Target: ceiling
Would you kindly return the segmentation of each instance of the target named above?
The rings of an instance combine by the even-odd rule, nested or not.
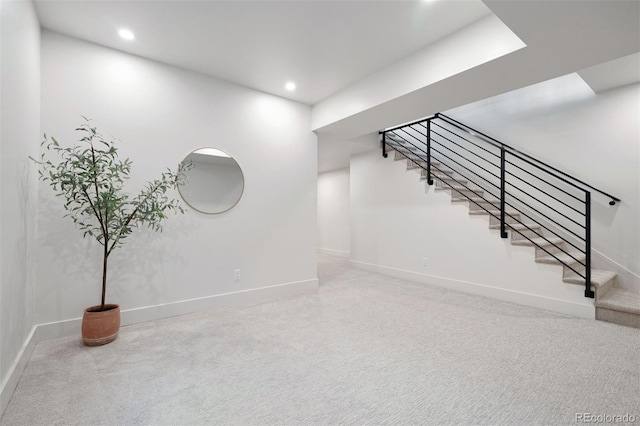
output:
[[[36,0],[36,9],[43,28],[137,55],[220,78],[248,87],[311,105],[472,23],[490,14],[490,10],[480,0],[440,1],[369,0],[349,1],[344,0],[252,1],[243,0],[169,1],[82,1]],[[124,27],[134,32],[136,39],[128,42],[118,37],[117,30]],[[298,87],[293,93],[283,87],[287,81],[294,81]]]
[[[314,106],[312,116],[324,105],[340,102],[350,104],[382,89],[389,90],[389,81],[404,81],[409,64],[415,68],[417,58],[427,53],[487,19],[497,19],[525,43],[526,47],[425,85],[419,84],[404,93],[393,93],[390,99],[338,117],[315,132],[320,135],[318,147],[319,172],[348,166],[350,155],[378,147],[374,132],[379,129],[494,96],[577,71],[596,92],[640,79],[637,53],[640,49],[640,3],[636,0],[579,1],[431,0],[147,0],[128,1],[108,0],[35,0],[36,9],[43,28],[133,54],[219,78],[247,87]],[[136,39],[128,42],[118,37],[117,30],[126,27],[135,33]],[[298,88],[290,93],[284,86],[287,81],[294,81]],[[454,51],[443,59],[455,62]],[[439,60],[434,68],[445,65]]]

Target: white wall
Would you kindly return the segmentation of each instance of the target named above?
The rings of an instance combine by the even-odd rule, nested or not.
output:
[[[126,310],[290,283],[316,283],[316,137],[310,130],[310,107],[222,81],[45,31],[42,40],[42,129],[66,145],[76,142],[78,136],[73,130],[81,121],[81,114],[91,118],[100,131],[121,139],[119,155],[133,159],[131,190],[137,190],[146,181],[155,177],[166,167],[173,167],[194,149],[206,146],[218,148],[232,155],[243,168],[245,183],[244,195],[236,207],[222,215],[206,215],[190,210],[184,216],[170,217],[162,234],[143,229],[137,230],[124,248],[112,253],[107,299]],[[62,218],[61,203],[41,184],[39,227],[37,323],[79,318],[84,307],[100,302],[100,248],[96,242],[84,239],[68,220]],[[232,271],[241,268],[241,280],[234,281]]]
[[[1,103],[0,142],[1,146],[0,165],[0,242],[0,415],[4,409],[12,393],[28,355],[22,360],[21,353],[35,322],[34,305],[33,301],[35,281],[33,272],[37,202],[37,173],[28,160],[28,155],[37,155],[40,138],[40,30],[33,3],[25,1],[4,1],[0,2]]]
[[[469,216],[466,203],[451,203],[448,192],[435,191],[433,186],[426,193],[424,181],[420,181],[417,171],[406,171],[406,162],[383,159],[379,151],[351,157],[351,260],[354,265],[386,274],[537,307],[592,318],[594,314],[592,299],[584,299],[582,286],[562,283],[562,267],[535,263],[534,248],[512,246],[508,240],[499,238],[499,230],[490,230],[488,216]]]
[[[348,257],[350,252],[350,172],[348,168],[318,174],[318,250],[324,253]]]
[[[592,246],[594,250],[594,262],[597,267],[614,268],[620,273],[619,285],[640,291],[640,131],[640,84],[633,84],[595,94],[575,73],[566,76],[451,110],[447,114],[584,181],[593,186],[618,197],[623,201],[612,208],[608,204],[608,198],[592,192]]]
[[[318,103],[313,107],[312,124],[314,131],[334,123],[358,114],[402,96],[423,88],[522,48],[525,44],[515,35],[495,15],[489,15],[406,58],[359,81]],[[401,110],[386,110],[386,114],[398,117],[404,115]],[[373,129],[368,128],[350,137],[370,133]],[[435,101],[423,98],[423,104]],[[464,93],[457,93],[452,96],[460,96]],[[394,120],[383,116],[384,120]]]

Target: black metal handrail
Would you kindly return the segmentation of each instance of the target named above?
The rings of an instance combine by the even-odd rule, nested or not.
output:
[[[432,169],[444,175],[450,169],[462,178],[438,179],[445,185],[499,221],[501,238],[507,238],[507,229],[515,232],[567,268],[585,280],[585,297],[595,297],[591,285],[591,189],[611,198],[610,205],[614,205],[619,199],[545,163],[443,114],[439,113],[429,117],[381,131],[383,156],[387,157],[387,145],[426,171],[427,183],[434,184]],[[542,229],[554,236],[544,236]],[[485,194],[492,196],[495,200],[485,198]],[[487,203],[491,208],[486,207],[481,203]],[[523,218],[533,223],[525,223]]]
[[[609,204],[613,206],[617,202],[621,201],[620,199],[612,195],[590,185],[577,178],[566,173],[519,150],[501,142],[456,120],[438,112],[434,117],[436,118],[440,117],[450,122],[454,122],[459,126],[465,127],[462,130],[472,135],[480,136],[496,143],[513,152],[518,154],[554,171],[554,172],[566,177],[573,181],[578,183],[583,186],[591,189],[611,199]]]

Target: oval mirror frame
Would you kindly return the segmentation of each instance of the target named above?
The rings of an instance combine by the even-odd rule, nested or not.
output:
[[[245,181],[243,172],[237,161],[228,153],[220,149],[208,147],[204,147],[193,150],[183,158],[182,164],[191,165],[185,172],[185,183],[177,188],[186,205],[203,214],[221,214],[230,210],[238,204],[244,192]]]

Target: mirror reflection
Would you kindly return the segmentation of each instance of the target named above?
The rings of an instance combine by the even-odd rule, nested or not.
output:
[[[185,173],[186,177],[185,184],[179,187],[179,192],[186,203],[191,207],[200,212],[210,214],[218,214],[229,210],[239,202],[244,189],[244,177],[241,169],[237,162],[228,154],[223,151],[212,148],[202,148],[192,152],[184,158],[183,163],[192,165]]]

